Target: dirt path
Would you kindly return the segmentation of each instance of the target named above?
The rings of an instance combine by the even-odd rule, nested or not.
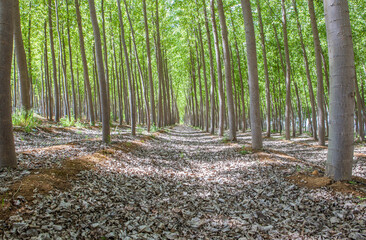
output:
[[[307,163],[313,158],[319,158],[319,154],[306,153],[303,145],[269,139],[265,140],[265,151],[258,153],[243,151],[242,147],[250,142],[249,134],[240,134],[238,143],[225,143],[220,138],[183,126],[178,126],[161,133],[133,138],[115,133],[112,144],[106,146],[97,141],[79,141],[72,144],[73,151],[65,150],[73,156],[67,156],[68,161],[91,161],[93,165],[74,173],[71,189],[61,190],[56,187],[47,194],[39,194],[36,190],[34,200],[28,202],[15,194],[15,200],[26,203],[9,218],[0,222],[4,239],[32,238],[37,239],[104,239],[274,239],[317,239],[321,237],[325,239],[339,239],[343,238],[360,239],[366,238],[366,202],[351,194],[338,193],[327,187],[312,189],[298,186],[286,178],[303,170],[312,171],[312,166]],[[20,165],[25,166],[29,157]]]

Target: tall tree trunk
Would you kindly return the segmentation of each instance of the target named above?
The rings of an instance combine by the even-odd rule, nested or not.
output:
[[[348,1],[340,0],[324,0],[324,5],[325,19],[328,42],[330,69],[330,119],[333,119],[330,123],[330,131],[328,153],[326,168],[326,175],[332,177],[335,181],[351,179],[352,173],[354,130],[353,122],[354,118],[355,100],[355,72],[354,57],[351,28],[349,14]]]
[[[101,3],[102,24],[103,38],[103,47],[104,59],[105,77],[106,81],[107,95],[108,104],[110,107],[110,93],[109,88],[110,90],[109,83],[109,77],[108,58],[108,53],[107,44],[107,40],[105,32],[106,32],[105,28],[105,24],[104,7],[104,0],[102,0]]]
[[[318,120],[318,144],[325,147],[325,129],[324,96],[323,76],[322,65],[321,48],[320,43],[319,36],[314,8],[313,0],[308,1],[309,6],[309,10],[312,29],[314,45],[315,56],[316,60],[317,85],[317,98]]]
[[[104,69],[103,58],[101,46],[100,32],[95,10],[94,0],[88,0],[91,19],[93,28],[95,43],[96,60],[97,64],[99,81],[99,89],[101,100],[101,104],[102,126],[102,130],[103,142],[108,143],[110,142],[110,108],[108,102],[106,83]]]
[[[113,56],[114,58],[115,70],[117,85],[117,89],[119,110],[119,125],[123,126],[122,125],[123,121],[123,103],[122,99],[121,82],[121,77],[119,74],[117,60],[116,55],[115,44],[113,38],[112,38]]]
[[[64,52],[63,54],[64,47],[62,43],[61,36],[63,36],[63,35],[60,30],[59,21],[59,16],[58,11],[59,5],[58,0],[55,0],[56,21],[59,44],[59,49],[60,63],[62,68],[62,72],[64,81],[63,85],[64,87],[64,91],[65,107],[66,113],[70,119],[69,103],[68,88],[67,79],[66,66],[64,60]]]
[[[263,147],[262,140],[262,130],[261,126],[260,101],[258,78],[257,56],[256,53],[256,44],[254,27],[251,9],[250,0],[241,0],[241,4],[243,13],[244,20],[246,41],[247,49],[247,60],[249,76],[250,109],[251,130],[252,134],[252,149],[260,149]]]
[[[300,40],[303,56],[306,74],[309,91],[310,100],[312,111],[312,119],[313,127],[312,125],[313,131],[313,136],[314,140],[318,140],[317,136],[316,111],[316,104],[314,96],[313,87],[310,73],[309,64],[302,33],[302,30],[300,22],[296,5],[296,0],[293,0],[296,17],[297,22],[297,26],[300,38]]]
[[[294,110],[295,111],[292,102],[291,104],[291,114],[292,118],[291,116],[292,126],[292,137],[295,138],[296,136],[296,125],[295,118],[295,114]]]
[[[364,127],[363,120],[363,116],[362,111],[364,111],[362,104],[362,99],[360,94],[357,79],[357,75],[355,71],[355,89],[357,104],[358,125],[358,129],[360,140],[363,141],[365,140]]]
[[[124,24],[123,24],[121,8],[120,4],[120,0],[117,0],[118,4],[119,18],[122,36],[121,36],[125,58],[126,64],[128,81],[129,89],[130,112],[131,122],[131,133],[134,137],[136,134],[136,114],[135,97],[133,87],[133,83],[131,74],[131,70],[130,66],[128,53],[125,38]]]
[[[197,90],[196,77],[195,62],[194,57],[194,53],[192,53],[192,49],[191,51],[191,57],[190,55],[191,61],[191,65],[192,71],[191,69],[192,74],[193,75],[191,75],[194,99],[193,105],[195,110],[193,113],[194,119],[194,127],[199,126],[199,109],[197,95]],[[192,48],[190,46],[189,49],[190,49]]]
[[[277,60],[278,78],[278,92],[279,114],[279,127],[280,135],[282,135],[282,106],[281,108],[282,103],[281,98],[282,98],[281,89],[281,84],[280,69],[278,65],[278,58]],[[286,77],[286,66],[285,68],[283,57],[281,48],[280,43],[278,37],[277,31],[275,25],[273,24],[277,46],[278,52],[280,57],[279,61],[281,65],[282,71],[285,77]]]
[[[21,100],[23,108],[27,114],[31,110],[30,93],[30,83],[29,79],[27,62],[26,57],[23,40],[21,26],[20,17],[19,0],[14,0],[14,31],[15,51],[16,57],[20,82],[21,96]]]
[[[111,81],[112,85],[111,90],[111,105],[113,112],[113,121],[115,122],[117,121],[117,117],[116,100],[116,78],[114,66],[114,60],[112,56],[111,63]]]
[[[230,51],[228,37],[228,33],[225,16],[223,6],[222,0],[217,0],[218,9],[221,28],[223,45],[223,49],[225,69],[226,89],[227,99],[228,111],[229,139],[232,141],[236,141],[236,129],[234,105],[232,85],[231,72]]]
[[[199,22],[198,24],[199,38],[200,44],[200,48],[202,61],[203,73],[204,80],[205,96],[205,131],[208,132],[209,130],[209,103],[208,86],[207,82],[206,63],[204,50],[204,46],[203,44],[201,26]]]
[[[146,88],[144,82],[144,78],[143,73],[140,62],[136,44],[135,35],[131,19],[129,13],[127,4],[126,0],[124,0],[125,5],[129,23],[130,25],[130,29],[132,36],[133,44],[136,58],[138,69],[140,76],[142,84],[142,92],[145,104],[147,117],[147,129],[149,133],[150,131],[150,115],[149,110],[150,112],[149,106],[147,93]]]
[[[164,67],[165,65],[165,77],[166,91],[167,113],[167,117],[168,121],[167,124],[170,125],[171,125],[172,119],[171,104],[170,87],[171,89],[169,78],[169,74],[168,61],[167,52],[165,49]]]
[[[48,60],[47,35],[47,21],[45,21],[44,25],[45,49],[45,60],[46,78],[46,83],[48,95],[48,119],[52,121],[53,119],[52,100],[52,92],[51,85],[49,77],[49,69]]]
[[[239,76],[240,84],[240,88],[242,111],[242,122],[243,126],[242,127],[242,131],[245,132],[246,130],[246,122],[245,105],[244,92],[244,88],[242,72],[241,65],[240,55],[237,41],[236,34],[235,26],[233,20],[234,19],[231,19],[232,21],[233,32],[235,41],[235,48],[238,66]]]
[[[210,133],[213,134],[215,133],[215,88],[216,84],[215,75],[215,69],[213,61],[212,50],[211,46],[212,46],[211,42],[211,38],[210,29],[208,25],[208,19],[206,7],[206,2],[207,1],[203,0],[203,11],[205,16],[205,20],[206,34],[208,46],[208,50],[210,61],[210,67],[211,87],[210,93],[211,105],[211,124]],[[208,97],[208,91],[206,94],[207,94]]]
[[[46,112],[45,89],[45,73],[43,68],[44,66],[43,62],[44,60],[44,55],[43,53],[41,60],[41,91],[40,95],[41,99],[40,106],[41,110],[41,114],[44,116],[46,116]]]
[[[214,40],[216,56],[217,69],[218,79],[219,102],[219,121],[218,119],[219,124],[218,129],[219,127],[219,136],[223,136],[224,132],[224,128],[225,108],[225,103],[223,86],[222,73],[222,69],[220,55],[220,51],[218,33],[217,29],[215,13],[214,0],[211,0],[210,4],[211,6],[211,19],[213,31]]]
[[[150,101],[151,109],[150,111],[152,122],[155,126],[156,124],[156,118],[155,103],[154,88],[152,72],[151,59],[151,53],[150,46],[149,33],[148,22],[147,18],[146,5],[146,0],[143,0],[144,23],[145,27],[145,31],[146,49],[147,53],[148,69],[149,82],[150,90]]]
[[[203,5],[205,21],[206,35],[208,44],[210,68],[211,86],[210,94],[211,104],[211,124],[210,133],[214,135],[215,127],[215,87],[216,85],[214,69],[213,56],[212,51],[211,36],[209,28],[209,24],[206,7],[206,3],[205,0],[203,0]],[[208,95],[208,91],[206,94]]]
[[[295,89],[295,90],[297,101],[298,114],[299,124],[299,133],[301,136],[302,132],[302,115],[301,104],[300,97],[297,84],[296,82],[294,83]]]
[[[83,114],[82,103],[82,98],[80,90],[79,72],[78,66],[76,69],[76,80],[77,86],[78,102],[78,111],[81,120],[83,117],[82,112]],[[77,58],[77,64],[75,65],[79,66],[78,56]]]
[[[55,121],[59,123],[60,117],[60,102],[59,89],[57,75],[57,69],[55,53],[54,46],[53,33],[53,29],[52,22],[53,24],[52,15],[52,8],[51,0],[48,0],[48,12],[49,28],[50,40],[51,52],[52,60],[53,74],[54,88],[54,92],[55,112]]]
[[[86,57],[85,50],[85,46],[83,33],[81,16],[80,14],[78,0],[75,0],[75,4],[77,19],[79,36],[80,50],[83,68],[84,76],[84,85],[86,89],[87,104],[88,106],[89,120],[92,126],[93,124],[94,126],[95,120],[94,109],[92,94],[89,77],[88,67]]]
[[[13,0],[2,0],[0,3],[0,51],[1,55],[0,60],[0,123],[1,126],[0,131],[0,168],[5,167],[16,167],[17,163],[14,142],[12,120],[11,113],[12,115],[11,96],[11,70],[13,47],[14,22]]]
[[[266,129],[267,131],[266,136],[270,138],[271,132],[271,103],[270,98],[271,100],[270,92],[269,75],[268,71],[267,56],[265,41],[265,37],[264,33],[262,20],[261,11],[259,0],[256,0],[258,14],[260,31],[263,60],[264,70],[265,76],[266,106],[266,111],[267,125]]]
[[[126,81],[125,75],[124,64],[122,46],[122,34],[120,34],[120,49],[121,49],[120,53],[121,67],[122,83],[124,106],[125,106],[124,110],[125,116],[125,120],[127,124],[130,124],[130,107],[129,103],[128,92],[127,93],[128,87]]]
[[[279,76],[278,81],[278,101],[279,107],[278,105],[279,111],[278,110],[279,114],[279,127],[280,135],[282,135],[282,128],[283,130],[282,121],[282,102],[281,97],[282,99],[281,87],[281,83],[280,78]],[[277,67],[279,70],[278,64]],[[279,75],[280,77],[280,73]],[[275,31],[276,33],[276,30]],[[276,35],[277,37],[277,34]],[[283,67],[284,69],[284,66]],[[285,75],[285,72],[284,73]]]
[[[289,51],[288,41],[287,26],[287,20],[286,13],[285,0],[281,0],[283,21],[282,26],[283,24],[284,45],[285,52],[286,68],[286,102],[285,123],[285,135],[287,140],[290,140],[291,136],[290,131],[291,111],[291,69]]]
[[[18,108],[17,107],[17,98],[18,94],[17,93],[18,85],[17,80],[18,82],[17,78],[17,74],[15,68],[16,70],[16,57],[13,58],[13,69],[14,69],[13,73],[13,77],[14,87],[13,86],[14,91],[13,95],[14,109]],[[15,48],[14,50],[14,55],[15,57]]]
[[[325,58],[323,52],[323,48],[321,51],[322,63],[324,67],[324,72],[326,85],[326,89],[329,96],[329,80],[328,67],[327,62]]]
[[[161,51],[161,62],[163,70],[163,78],[162,87],[163,99],[164,117],[164,126],[167,126],[168,124],[168,120],[169,112],[167,108],[168,104],[167,103],[167,93],[166,78],[164,74],[165,73],[164,66],[164,53],[162,49]]]
[[[165,114],[163,111],[163,92],[164,92],[163,88],[164,76],[163,72],[162,53],[161,48],[160,31],[159,12],[159,4],[158,6],[159,1],[157,0],[156,3],[156,51],[157,65],[158,69],[159,87],[159,97],[160,101],[159,108],[159,114],[160,127],[163,125],[164,121]]]
[[[77,104],[75,87],[74,78],[73,66],[72,55],[71,43],[70,34],[70,27],[69,16],[68,5],[68,1],[66,1],[67,17],[67,35],[68,41],[69,55],[70,71],[71,75],[71,79],[72,93],[73,103],[74,119],[77,120],[78,118],[78,111]]]
[[[197,68],[199,88],[200,102],[200,112],[199,121],[199,125],[203,130],[203,120],[204,116],[203,109],[203,98],[202,89],[201,72],[201,61],[199,51],[198,52],[197,40],[195,41],[195,45],[197,60]],[[196,36],[196,38],[198,38],[197,34],[195,34]]]
[[[29,82],[28,80],[30,95],[30,106],[33,107],[34,101],[34,93],[33,86],[32,71],[32,67],[31,62],[32,58],[31,51],[31,35],[32,17],[32,0],[30,0],[29,3],[29,9],[28,32],[28,71],[29,75],[28,76]]]

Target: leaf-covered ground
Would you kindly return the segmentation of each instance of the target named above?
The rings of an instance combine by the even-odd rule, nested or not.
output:
[[[366,184],[364,180],[366,176],[366,146],[358,144],[355,149],[354,178],[351,182],[335,183],[323,176],[327,149],[317,146],[309,137],[303,136],[292,141],[284,141],[278,134],[264,140],[264,151],[254,152],[250,150],[250,133],[239,134],[238,143],[226,142],[221,138],[184,126],[177,126],[154,134],[140,132],[137,137],[130,137],[128,128],[113,128],[111,145],[101,143],[100,128],[41,128],[31,133],[16,132],[16,140],[19,168],[15,170],[0,170],[0,195],[1,199],[0,236],[6,239],[366,239]]]

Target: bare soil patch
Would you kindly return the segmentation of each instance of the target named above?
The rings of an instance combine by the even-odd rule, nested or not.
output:
[[[68,159],[64,161],[61,168],[42,169],[36,170],[31,170],[29,175],[25,176],[20,180],[11,185],[8,191],[0,195],[0,197],[2,204],[0,215],[0,220],[6,220],[17,211],[22,210],[23,204],[25,201],[32,202],[35,198],[35,194],[47,195],[49,192],[54,190],[65,191],[70,189],[72,185],[72,181],[76,179],[78,174],[82,171],[94,169],[96,160],[95,156],[92,157],[86,156],[76,159]]]
[[[350,194],[361,197],[366,197],[366,192],[362,189],[364,189],[364,185],[362,183],[353,181],[342,181],[334,182],[331,178],[327,177],[315,170],[312,174],[307,173],[303,172],[299,172],[286,178],[298,186],[305,187],[310,189],[314,189],[326,187],[333,190],[333,191],[345,194]],[[354,179],[360,180],[360,177]],[[364,179],[361,181],[365,181]]]
[[[71,157],[62,161],[61,167],[57,167],[36,169],[30,169],[28,174],[12,184],[6,192],[0,194],[1,205],[0,220],[6,220],[17,212],[24,211],[24,203],[28,201],[28,205],[32,205],[32,201],[36,198],[36,194],[46,195],[55,190],[64,192],[70,190],[75,180],[79,178],[78,174],[83,171],[92,170],[96,170],[97,166],[107,166],[106,162],[109,160],[109,156],[115,155],[118,150],[126,153],[134,151],[140,147],[142,143],[153,138],[149,136],[143,136],[140,140],[119,142],[110,144],[106,148],[93,153],[84,155],[79,157]],[[100,138],[92,138],[69,142],[65,144],[29,149],[25,151],[18,152],[18,154],[26,155],[32,158],[36,157],[40,154],[49,155],[67,151],[71,148],[77,149],[83,143],[97,142],[101,140]],[[71,132],[78,129],[76,128],[42,127],[41,131],[48,133],[55,133],[57,131]],[[155,133],[154,136],[156,136],[160,133]],[[99,127],[90,127],[94,129]]]

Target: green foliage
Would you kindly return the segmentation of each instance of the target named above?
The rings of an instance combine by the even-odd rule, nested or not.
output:
[[[145,129],[141,127],[137,127],[136,130],[138,134],[142,134]]]
[[[84,123],[80,121],[75,121],[72,117],[70,120],[67,116],[60,119],[60,125],[62,125],[64,127],[72,127],[83,128],[87,127],[87,124]]]
[[[67,116],[60,119],[60,124],[64,127],[70,127],[75,126],[75,122],[72,118],[71,121]]]
[[[14,126],[18,126],[22,128],[25,132],[29,133],[30,132],[37,127],[40,123],[40,121],[35,117],[33,112],[31,110],[27,115],[26,111],[22,110],[17,110],[12,116],[12,121]]]
[[[245,155],[250,154],[253,152],[243,149],[245,150],[241,150],[240,153],[240,154]]]
[[[78,128],[84,128],[88,125],[79,121],[78,121],[76,122],[75,122],[74,126]]]
[[[193,54],[193,59],[197,59],[195,48],[196,35],[199,22],[202,34],[208,85],[211,85],[209,59],[209,49],[204,21],[203,1],[191,1],[176,0],[172,1],[160,1],[159,6],[159,18],[161,41],[167,63],[167,67],[172,83],[172,87],[182,123],[188,96],[193,96],[192,88],[190,50]],[[43,22],[47,19],[48,6],[46,1],[35,1],[30,8],[29,1],[20,1],[22,28],[26,29],[24,33],[24,42],[29,61],[30,70],[29,74],[33,81],[34,96],[42,96],[42,66],[45,38]],[[285,98],[285,76],[281,69],[281,65],[274,27],[277,29],[277,36],[282,45],[283,39],[281,15],[281,4],[275,1],[259,0],[262,11],[262,19],[264,27],[268,64],[270,74],[271,96],[273,100],[273,108],[280,110],[283,117],[285,104],[279,104]],[[229,40],[233,48],[233,83],[236,87],[238,94],[241,90],[237,57],[239,56],[243,78],[244,90],[248,94],[246,53],[242,11],[240,4],[237,0],[225,0],[224,5],[229,33]],[[292,1],[285,1],[288,21],[288,34],[293,81],[298,83],[301,105],[304,112],[309,111],[310,104],[303,59]],[[364,70],[366,55],[365,47],[366,41],[364,35],[366,28],[366,10],[364,1],[354,0],[349,2],[350,14],[355,53],[356,71],[360,79],[364,79],[366,74]],[[76,59],[80,54],[75,8],[72,1],[60,1],[58,10],[61,27],[69,23],[70,29],[70,38],[72,50],[74,74],[82,71],[82,62]],[[114,48],[118,54],[122,50],[115,33],[120,31],[116,1],[105,1],[104,5],[106,32],[107,52],[109,59],[113,58],[112,52]],[[314,87],[316,82],[315,59],[312,34],[307,1],[297,1],[301,26],[309,62],[310,73]],[[145,31],[143,22],[142,1],[136,0],[127,1],[135,31],[138,55],[142,59],[146,57]],[[94,40],[87,1],[80,1],[80,8],[83,27],[87,62],[89,66],[89,75],[93,76],[93,48]],[[256,2],[252,1],[253,17],[257,39],[259,86],[261,93],[261,106],[265,103],[264,93],[265,87],[263,55],[259,39],[258,12],[256,8]],[[329,68],[323,5],[322,1],[314,1],[321,45],[326,62]],[[155,1],[147,1],[148,26],[150,30],[150,43],[154,46],[154,36],[156,32],[156,24],[152,13],[156,11]],[[153,82],[156,96],[158,89],[157,62],[152,60]],[[84,102],[84,81],[76,81],[75,86],[80,92],[82,102]],[[212,35],[209,1],[206,1],[211,39]],[[101,4],[96,4],[97,16],[101,24]],[[91,85],[93,97],[97,94],[95,82],[91,81]],[[52,20],[55,26],[54,2],[52,3]],[[67,79],[71,79],[71,67],[67,66]],[[116,61],[118,66],[122,65],[123,59],[117,57]],[[216,64],[215,49],[210,46],[214,56],[214,69]],[[151,55],[152,59],[156,59],[154,47],[152,47]],[[131,30],[126,26],[126,36],[131,36]],[[123,13],[123,19],[128,26],[127,15]],[[112,73],[113,62],[109,61],[108,66]],[[60,48],[56,47],[55,52],[57,57],[60,53]],[[238,53],[233,44],[238,40]],[[246,97],[244,104],[248,110],[248,98]],[[66,3],[69,3],[69,13],[66,12]],[[114,90],[111,83],[110,90],[111,97]],[[203,88],[202,95],[204,99],[207,94]],[[296,101],[296,95],[292,93],[292,101]],[[68,60],[69,54],[67,50],[64,57]],[[157,132],[158,128],[152,126],[152,131]],[[14,89],[15,81],[13,76],[12,86]],[[49,36],[48,25],[45,34]],[[137,88],[136,95],[142,95]],[[57,40],[57,30],[53,37]],[[326,97],[329,91],[325,86]],[[48,46],[47,53],[51,54]],[[316,96],[316,87],[313,92]],[[220,27],[218,16],[217,23]],[[28,26],[31,31],[27,32]],[[50,47],[48,37],[47,42]],[[295,105],[295,110],[299,111]]]
[[[152,132],[153,133],[158,131],[162,129],[158,128],[155,124],[152,124],[150,128],[150,132]]]
[[[241,151],[239,153],[243,155],[252,154],[253,152],[245,146],[244,145],[241,149]]]

